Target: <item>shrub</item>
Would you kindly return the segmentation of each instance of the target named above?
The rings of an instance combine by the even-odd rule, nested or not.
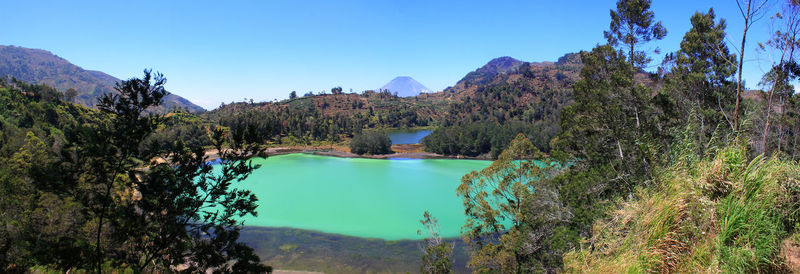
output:
[[[375,155],[392,153],[391,146],[391,141],[387,134],[383,132],[369,132],[355,136],[350,142],[350,146],[351,152],[361,155],[364,154],[371,154]]]

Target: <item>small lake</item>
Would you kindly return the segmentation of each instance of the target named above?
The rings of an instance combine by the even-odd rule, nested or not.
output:
[[[390,160],[333,157],[304,154],[288,154],[253,160],[261,166],[238,187],[253,190],[259,200],[258,217],[245,217],[245,226],[287,227],[305,229],[361,237],[391,240],[424,238],[416,233],[422,227],[419,221],[426,209],[438,219],[443,237],[456,237],[465,221],[462,202],[456,195],[456,189],[463,175],[473,170],[481,170],[492,162],[475,160],[432,159]]]
[[[418,130],[411,129],[407,130],[391,130],[386,132],[393,144],[413,144],[420,143],[421,139],[430,134],[433,130]]]

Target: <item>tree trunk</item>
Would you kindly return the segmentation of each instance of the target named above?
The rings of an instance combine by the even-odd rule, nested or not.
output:
[[[739,132],[739,112],[740,100],[742,88],[742,69],[746,38],[747,32],[749,28],[750,18],[751,0],[747,0],[747,10],[744,14],[744,29],[741,43],[739,60],[738,65],[737,87],[735,108],[734,119],[735,131]]]
[[[784,113],[785,101],[783,97],[784,96],[779,96],[780,100],[779,99],[780,105],[779,128],[778,131],[778,141],[777,148],[778,152],[780,152],[782,148],[782,144],[784,117]]]

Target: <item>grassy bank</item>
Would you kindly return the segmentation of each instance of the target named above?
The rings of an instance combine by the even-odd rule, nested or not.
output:
[[[714,159],[692,163],[681,162],[657,173],[650,187],[639,189],[633,197],[619,201],[608,217],[593,224],[593,238],[583,240],[580,249],[564,255],[565,272],[574,273],[617,273],[672,272],[688,273],[711,272],[741,273],[746,272],[784,272],[797,266],[785,257],[797,256],[796,251],[788,249],[799,238],[796,234],[800,199],[800,169],[796,162],[773,157],[749,157],[745,149],[734,146],[720,151]]]

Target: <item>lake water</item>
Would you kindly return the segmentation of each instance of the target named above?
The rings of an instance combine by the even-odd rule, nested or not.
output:
[[[413,144],[420,143],[420,140],[431,133],[431,130],[393,130],[387,132],[387,134],[391,140],[393,144]]]
[[[258,217],[246,217],[245,226],[290,227],[369,238],[379,238],[390,240],[424,238],[415,232],[422,228],[420,221],[426,209],[439,220],[442,237],[457,237],[465,219],[462,202],[456,195],[456,189],[463,175],[473,170],[479,170],[488,166],[492,162],[473,160],[435,159],[392,160],[329,157],[305,154],[289,154],[254,160],[261,167],[239,186],[253,191],[259,199]]]

